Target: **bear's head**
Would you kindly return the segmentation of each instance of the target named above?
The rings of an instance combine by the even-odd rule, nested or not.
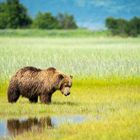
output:
[[[66,75],[61,72],[56,70],[54,67],[51,67],[47,69],[47,73],[49,76],[50,78],[52,75],[52,78],[53,76],[52,81],[54,81],[49,83],[53,83],[52,86],[55,90],[60,90],[62,94],[66,96],[70,95],[70,89],[72,86],[72,78],[74,78],[70,75],[71,76]]]
[[[66,96],[70,95],[70,89],[72,86],[72,79],[73,77],[71,75],[69,76],[62,74],[58,74],[58,80],[59,78],[58,82],[59,81],[58,85],[58,89],[60,90],[62,94]]]

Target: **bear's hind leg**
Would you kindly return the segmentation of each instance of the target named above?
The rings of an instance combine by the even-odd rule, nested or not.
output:
[[[20,95],[19,88],[18,90],[18,85],[13,82],[11,82],[8,88],[7,97],[8,95],[8,102],[13,103],[17,101]]]
[[[38,96],[35,96],[30,98],[29,97],[29,101],[32,103],[37,103],[38,101]]]

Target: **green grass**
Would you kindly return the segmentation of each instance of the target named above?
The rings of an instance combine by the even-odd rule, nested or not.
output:
[[[106,139],[140,140],[140,135],[139,131],[140,129],[140,87],[139,88],[140,82],[140,38],[128,38],[97,36],[80,37],[79,35],[72,36],[73,31],[69,32],[71,35],[64,38],[58,35],[51,37],[45,32],[32,30],[31,34],[28,30],[24,31],[18,30],[17,31],[9,30],[0,35],[0,101],[0,119],[24,117],[53,116],[80,114],[91,116],[92,120],[79,124],[66,124],[54,129],[46,129],[43,131],[38,133],[35,131],[24,133],[14,138],[19,140],[28,139],[40,139],[57,140],[61,139],[67,140],[83,139],[108,140]],[[9,78],[10,80],[11,75],[15,73],[18,68],[29,65],[30,65],[42,68],[46,68],[50,66],[53,66],[66,73],[74,76],[71,94],[69,97],[64,97],[59,91],[54,94],[51,105],[45,105],[40,103],[32,104],[26,99],[22,97],[16,104],[8,104],[6,94]],[[100,120],[95,119],[96,115],[100,117]],[[58,34],[65,31],[59,32],[55,30]],[[36,35],[40,32],[40,35]]]
[[[62,38],[69,37],[90,37],[107,36],[111,36],[111,33],[108,31],[93,31],[85,29],[81,29],[67,30],[48,30],[32,29],[19,29],[15,30],[11,29],[8,29],[4,30],[0,30],[0,36],[3,37],[8,37],[6,36],[13,37],[64,37]]]
[[[46,105],[38,103],[39,104],[30,104],[28,100],[21,98],[17,103],[12,105],[8,103],[5,97],[0,99],[1,104],[0,113],[0,117],[3,118],[28,117],[26,116],[33,117],[48,116],[59,115],[57,116],[66,115],[81,114],[91,116],[91,120],[85,122],[81,124],[63,124],[60,128],[50,129],[52,130],[46,128],[43,132],[37,133],[35,129],[31,131],[18,136],[14,139],[28,139],[30,136],[30,139],[78,139],[120,139],[139,139],[140,137],[139,133],[140,127],[140,96],[139,92],[140,90],[139,86],[118,86],[90,87],[87,85],[84,86],[74,87],[73,86],[71,95],[69,97],[65,97],[59,92],[55,93],[53,97],[53,101],[51,105]],[[96,119],[97,115],[100,119],[98,120]]]

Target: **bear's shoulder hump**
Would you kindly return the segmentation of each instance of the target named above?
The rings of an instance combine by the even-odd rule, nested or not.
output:
[[[23,68],[20,70],[25,71],[29,71],[38,72],[42,70],[40,69],[35,67],[29,66]]]

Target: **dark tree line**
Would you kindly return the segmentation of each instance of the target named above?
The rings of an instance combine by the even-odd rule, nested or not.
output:
[[[76,29],[77,27],[76,23],[73,16],[65,13],[64,14],[60,13],[56,16],[57,17],[51,16],[53,15],[49,12],[45,13],[38,13],[33,22],[32,27],[34,28],[49,29]]]
[[[32,23],[30,22],[32,22],[30,17],[29,17],[27,13],[27,9],[21,4],[20,4],[18,0],[7,0],[6,2],[0,3],[0,27],[1,29],[8,28],[19,28],[26,27]]]
[[[56,17],[54,16],[49,12],[43,13],[38,13],[36,17],[33,19],[29,16],[27,11],[26,7],[25,7],[21,4],[19,0],[5,0],[5,1],[0,3],[0,29],[13,28],[11,29],[24,28],[33,28],[50,29],[73,29],[77,28],[77,26],[75,20],[73,16],[65,13],[66,14],[59,13]]]
[[[25,6],[23,6],[20,2],[20,0],[3,0],[3,2],[0,2],[0,29],[5,29],[10,28],[14,29],[21,28],[31,28],[50,29],[74,29],[78,27],[73,16],[66,13],[60,13],[56,16],[53,16],[52,13],[48,12],[44,13],[39,12],[34,19],[30,17],[27,10]],[[129,20],[121,19],[123,18],[118,18],[108,17],[106,20],[106,27],[110,30],[113,35],[130,36],[136,36],[140,35],[140,17],[135,17]]]
[[[106,19],[106,27],[110,30],[113,35],[129,36],[136,36],[140,35],[140,18],[138,17],[133,17],[132,19],[128,20],[127,20],[120,18],[116,19],[112,17],[110,17]]]

